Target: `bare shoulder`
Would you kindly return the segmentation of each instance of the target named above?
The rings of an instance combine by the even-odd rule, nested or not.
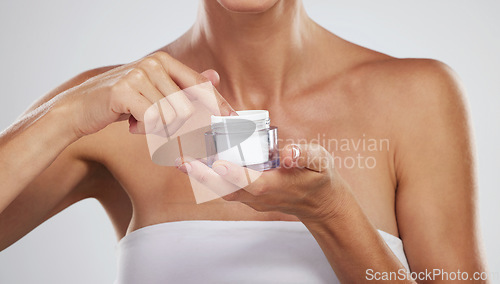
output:
[[[434,153],[426,158],[428,168],[432,159],[439,157],[434,163],[438,164],[448,160],[450,164],[457,162],[459,157],[470,161],[472,145],[470,123],[465,92],[457,75],[449,66],[437,60],[425,59],[391,59],[382,61],[370,63],[356,71],[363,80],[362,84],[372,108],[372,113],[378,113],[373,117],[381,117],[390,131],[391,139],[396,148],[395,157],[396,169],[398,178],[407,177],[419,170],[422,163],[421,159],[429,153]]]
[[[404,58],[397,58],[347,41],[341,40],[338,48],[342,50],[343,58],[347,58],[345,67],[342,71],[341,87],[346,88],[358,98],[370,103],[385,103],[390,100],[392,104],[384,106],[399,108],[412,105],[418,106],[422,104],[449,103],[450,98],[462,101],[460,94],[463,93],[456,73],[447,65],[440,61],[432,59]]]
[[[391,99],[396,103],[401,103],[405,104],[416,103],[420,106],[432,103],[446,104],[461,101],[461,95],[463,92],[460,82],[455,72],[446,64],[437,60],[429,59],[401,59],[391,58],[384,60],[376,61],[361,65],[355,73],[363,78],[363,80],[381,96],[386,96]]]
[[[347,73],[346,79],[344,84],[359,100],[363,101],[368,110],[385,114],[394,124],[403,123],[423,123],[428,119],[434,117],[442,118],[446,116],[458,119],[465,120],[467,115],[465,93],[457,75],[449,66],[442,62],[430,59],[400,59],[388,57],[379,60],[368,61],[357,66]]]

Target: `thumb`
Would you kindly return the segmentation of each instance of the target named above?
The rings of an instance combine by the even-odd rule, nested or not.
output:
[[[211,81],[212,85],[216,86],[214,87],[218,87],[218,86],[220,82],[220,77],[218,73],[214,70],[213,69],[209,69],[205,71],[200,74],[206,78]]]
[[[281,158],[281,163],[283,167],[288,168],[306,168],[310,170],[318,172],[322,172],[334,167],[333,159],[329,152],[319,144],[289,144],[283,148],[280,154]]]

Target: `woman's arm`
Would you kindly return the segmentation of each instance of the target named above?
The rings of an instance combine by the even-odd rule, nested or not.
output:
[[[301,218],[301,220],[315,238],[335,271],[337,276],[342,283],[361,283],[365,282],[369,283],[377,279],[382,279],[383,274],[393,273],[396,277],[392,276],[390,283],[415,283],[407,275],[407,271],[382,238],[363,211],[354,197],[351,195],[343,199],[341,206],[332,206],[331,214],[323,214],[323,218],[319,217],[312,218]]]
[[[473,280],[477,283],[485,283],[486,269],[482,254],[477,219],[477,203],[473,153],[469,124],[464,101],[463,92],[449,68],[436,61],[422,61],[412,66],[412,80],[404,80],[406,89],[403,107],[398,115],[400,124],[395,122],[395,129],[400,134],[395,142],[396,148],[395,160],[398,183],[396,194],[396,208],[398,227],[410,268],[418,283],[438,283],[458,277]],[[330,212],[337,212],[330,218],[304,221],[304,223],[312,232],[341,279],[347,282],[360,282],[356,275],[366,275],[365,269],[369,268],[379,272],[396,272],[395,258],[390,256],[382,241],[357,204],[351,197],[343,204],[348,204],[342,212],[334,208]],[[400,70],[400,74],[409,70]]]
[[[44,221],[72,204],[85,198],[92,197],[96,191],[101,191],[104,187],[108,187],[110,183],[101,178],[96,180],[95,176],[103,177],[102,169],[97,164],[81,158],[86,154],[82,152],[82,141],[78,141],[65,148],[55,159],[32,180],[28,180],[28,184],[18,193],[10,192],[16,196],[0,214],[0,251],[8,247]],[[71,79],[38,100],[22,115],[18,122],[3,133],[0,139],[4,141],[9,141],[9,136],[15,137],[14,132],[23,133],[22,128],[31,127],[29,121],[22,121],[23,116],[34,121],[36,109],[64,91],[82,83],[88,79],[116,67],[110,66],[87,71]],[[40,141],[36,140],[28,147],[28,152],[35,152],[32,148],[37,148]],[[6,152],[10,154],[19,152],[24,156],[30,155],[17,147],[13,152]],[[8,186],[2,185],[2,191],[5,196]],[[44,149],[37,154],[48,155]],[[8,165],[1,159],[3,166]],[[9,143],[14,143],[11,138]],[[6,175],[2,170],[1,175]],[[3,198],[1,202],[7,202]],[[29,140],[34,141],[32,136]],[[21,186],[17,186],[18,191]],[[57,121],[55,125],[61,122]]]
[[[82,137],[98,132],[113,122],[128,119],[130,124],[129,130],[133,133],[145,133],[145,113],[152,105],[161,100],[164,112],[149,117],[150,122],[165,129],[170,126],[179,127],[195,112],[191,100],[197,99],[202,103],[207,103],[206,108],[216,114],[230,115],[235,112],[215,89],[210,100],[207,93],[202,99],[199,94],[180,92],[180,90],[203,83],[211,82],[209,78],[218,78],[217,74],[210,70],[200,74],[163,52],[157,52],[137,61],[108,70],[60,93],[25,115],[16,123],[0,135],[0,178],[3,183],[0,189],[0,221],[12,225],[12,211],[16,209],[9,205],[31,185],[41,182],[40,188],[49,188],[48,184],[64,180],[68,182],[61,188],[66,194],[91,172],[90,163],[69,157],[56,164],[52,169],[60,169],[61,162],[67,166],[61,169],[67,170],[71,168],[76,171],[59,173],[55,180],[49,178],[36,180],[56,159],[70,145]],[[2,245],[12,243],[12,236],[17,234],[9,226],[1,229],[0,238]],[[53,195],[51,191],[47,196],[41,195],[37,190],[36,194],[41,198],[40,203],[46,203]],[[62,205],[52,203],[44,209]],[[27,205],[23,202],[17,202],[17,206]],[[3,213],[10,206],[7,216]],[[23,199],[33,200],[23,195]]]
[[[406,117],[406,124],[412,129],[401,136],[400,146],[396,155],[396,169],[399,182],[396,198],[396,209],[399,231],[405,246],[405,251],[412,271],[419,272],[437,270],[449,273],[467,272],[469,278],[473,278],[475,273],[487,272],[482,252],[477,207],[477,187],[475,177],[475,165],[471,133],[463,91],[452,71],[445,65],[431,60],[423,66],[424,70],[420,72],[419,79],[411,89],[419,90],[410,95],[412,102],[411,116]]]
[[[2,212],[23,189],[37,176],[54,161],[54,160],[66,147],[78,139],[73,129],[70,118],[71,113],[67,113],[64,108],[58,108],[54,107],[53,102],[49,101],[21,118],[18,122],[6,130],[0,137],[0,180],[2,180],[2,190],[0,190],[0,212]]]

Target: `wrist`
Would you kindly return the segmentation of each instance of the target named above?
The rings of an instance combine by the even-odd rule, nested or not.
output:
[[[300,221],[306,225],[319,228],[334,223],[343,222],[352,217],[356,210],[356,207],[359,206],[356,199],[347,186],[338,187],[338,185],[335,190],[330,190],[329,193],[323,196],[319,196],[318,200],[320,201],[312,213],[306,216],[298,217]]]
[[[65,141],[68,145],[82,137],[83,136],[74,130],[78,128],[74,125],[74,120],[72,117],[73,113],[67,105],[56,103],[51,106],[47,112],[44,117],[48,128],[52,130],[54,136],[60,139],[64,143]]]

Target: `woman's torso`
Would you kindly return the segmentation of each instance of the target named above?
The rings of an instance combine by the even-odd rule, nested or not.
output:
[[[387,103],[393,95],[403,90],[400,85],[384,78],[393,76],[393,69],[390,57],[351,45],[356,59],[339,69],[317,68],[313,70],[303,70],[304,74],[323,72],[308,88],[296,89],[286,94],[279,94],[287,97],[281,101],[266,100],[246,105],[227,99],[235,109],[269,109],[272,124],[279,127],[280,148],[289,143],[320,143],[336,158],[335,163],[340,174],[349,184],[365,212],[376,228],[398,236],[395,212],[395,193],[397,182],[394,160],[397,132],[391,123],[399,113]],[[128,122],[118,122],[82,142],[89,145],[86,158],[102,163],[116,181],[108,190],[118,192],[125,191],[133,205],[132,219],[128,228],[129,232],[150,225],[172,221],[192,220],[297,220],[296,217],[276,212],[260,213],[238,202],[229,202],[219,199],[197,205],[187,177],[175,168],[157,166],[151,161],[144,136],[128,134]],[[103,203],[114,222],[130,217],[118,214],[120,205],[108,198]],[[192,68],[201,72],[205,66],[198,66],[189,53],[179,53],[174,55]],[[334,59],[322,58],[324,62],[335,64]],[[121,227],[127,222],[119,222]],[[224,88],[219,91],[224,95]]]

